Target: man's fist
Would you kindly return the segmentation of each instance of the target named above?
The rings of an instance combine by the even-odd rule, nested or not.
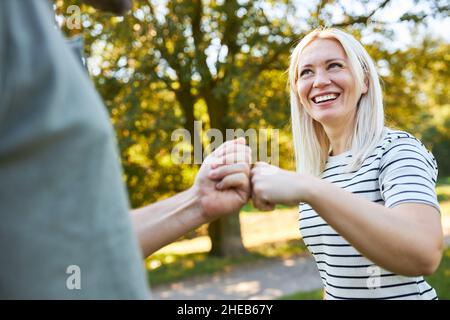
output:
[[[212,220],[222,216],[238,212],[242,206],[246,204],[250,196],[250,174],[251,152],[250,148],[245,145],[245,139],[240,138],[235,140],[229,141],[224,143],[206,158],[198,173],[194,184],[194,188],[200,200],[204,217],[208,220]]]

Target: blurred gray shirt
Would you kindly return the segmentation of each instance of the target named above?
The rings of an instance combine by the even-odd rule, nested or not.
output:
[[[0,299],[144,299],[149,297],[142,257],[131,225],[127,195],[121,176],[117,146],[108,115],[100,98],[82,66],[52,23],[52,11],[47,0],[0,1],[0,241]],[[79,276],[79,282],[74,286],[74,276]]]

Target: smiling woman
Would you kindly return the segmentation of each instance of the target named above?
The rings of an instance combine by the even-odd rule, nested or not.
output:
[[[299,67],[299,78],[297,85],[300,100],[313,119],[323,124],[325,129],[332,130],[334,123],[351,121],[354,117],[356,113],[356,106],[361,94],[367,93],[367,86],[364,86],[362,91],[358,92],[354,90],[356,82],[349,67],[349,63],[343,48],[337,41],[329,39],[318,39],[305,48],[302,54],[304,62]]]
[[[294,142],[296,152],[297,166],[300,170],[314,174],[320,173],[323,169],[329,153],[335,155],[351,147],[354,155],[351,168],[356,168],[371,151],[382,135],[384,124],[384,114],[382,102],[382,94],[376,69],[371,59],[362,45],[351,36],[336,29],[316,30],[305,37],[294,50],[289,72],[290,78],[291,90],[299,94],[291,94],[291,106]]]
[[[264,163],[257,163],[252,170],[252,199],[256,208],[269,211],[276,204],[292,205],[300,203],[300,231],[305,243],[315,259],[324,285],[326,299],[437,299],[436,292],[423,278],[436,270],[442,256],[443,237],[435,186],[437,175],[437,165],[433,156],[421,142],[408,133],[384,127],[384,117],[381,88],[374,63],[361,44],[349,34],[336,29],[314,30],[300,41],[292,53],[289,74],[293,134],[297,167],[297,172],[289,172]]]

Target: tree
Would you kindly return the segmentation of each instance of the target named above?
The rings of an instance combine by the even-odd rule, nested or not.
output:
[[[238,86],[243,74],[251,74],[256,78],[263,71],[274,67],[282,54],[286,55],[293,40],[293,33],[290,25],[278,19],[271,21],[257,1],[241,4],[237,1],[216,2],[212,1],[206,6],[199,0],[189,1],[171,1],[161,10],[151,3],[140,3],[136,10],[151,13],[146,15],[152,46],[146,58],[152,62],[145,66],[144,72],[166,84],[167,88],[174,93],[183,111],[186,127],[194,139],[195,104],[202,99],[206,105],[210,128],[218,129],[224,137],[228,128],[236,128],[235,124],[229,116],[233,101],[234,85]],[[211,253],[215,255],[235,255],[242,254],[244,250],[241,239],[238,214],[211,223],[209,229],[212,245]]]
[[[450,45],[445,43],[440,39],[434,39],[430,34],[422,38],[416,37],[415,45],[404,50],[399,50],[393,53],[388,54],[379,50],[378,51],[382,56],[380,60],[386,63],[387,72],[383,78],[386,114],[388,123],[393,126],[411,132],[421,140],[434,154],[438,163],[440,176],[446,176],[450,174],[450,166],[448,162],[450,141],[450,133],[448,129],[450,124],[450,107],[448,82],[450,77],[450,72],[448,68],[450,61],[449,51]]]
[[[153,1],[135,0],[132,13],[121,19],[86,9],[82,19],[85,30],[87,49],[90,55],[99,59],[94,67],[94,79],[110,111],[118,134],[127,183],[133,207],[141,205],[150,199],[175,192],[188,186],[196,171],[189,167],[174,166],[170,159],[170,150],[173,144],[167,132],[183,125],[195,138],[194,120],[204,120],[204,129],[214,128],[225,134],[226,128],[259,128],[263,126],[282,128],[288,133],[289,111],[284,73],[288,66],[290,49],[301,35],[313,26],[324,25],[329,21],[358,35],[363,30],[387,33],[380,12],[389,7],[390,1],[358,1],[366,10],[354,10],[339,1],[318,1],[311,4],[305,0],[301,5],[288,1],[213,1]],[[234,215],[212,223],[209,229],[212,245],[211,253],[217,255],[236,255],[244,252],[240,234],[239,217]],[[445,12],[445,3],[424,0],[420,3],[430,4],[432,12]],[[408,12],[401,19],[419,22],[424,19],[422,13]],[[289,150],[289,140],[283,145]],[[61,2],[58,7],[65,8]],[[341,14],[336,18],[336,11]]]

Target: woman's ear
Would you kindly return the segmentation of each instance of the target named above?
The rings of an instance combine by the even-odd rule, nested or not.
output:
[[[368,91],[369,81],[368,77],[365,77],[364,81],[364,85],[363,85],[361,94],[366,94]]]

